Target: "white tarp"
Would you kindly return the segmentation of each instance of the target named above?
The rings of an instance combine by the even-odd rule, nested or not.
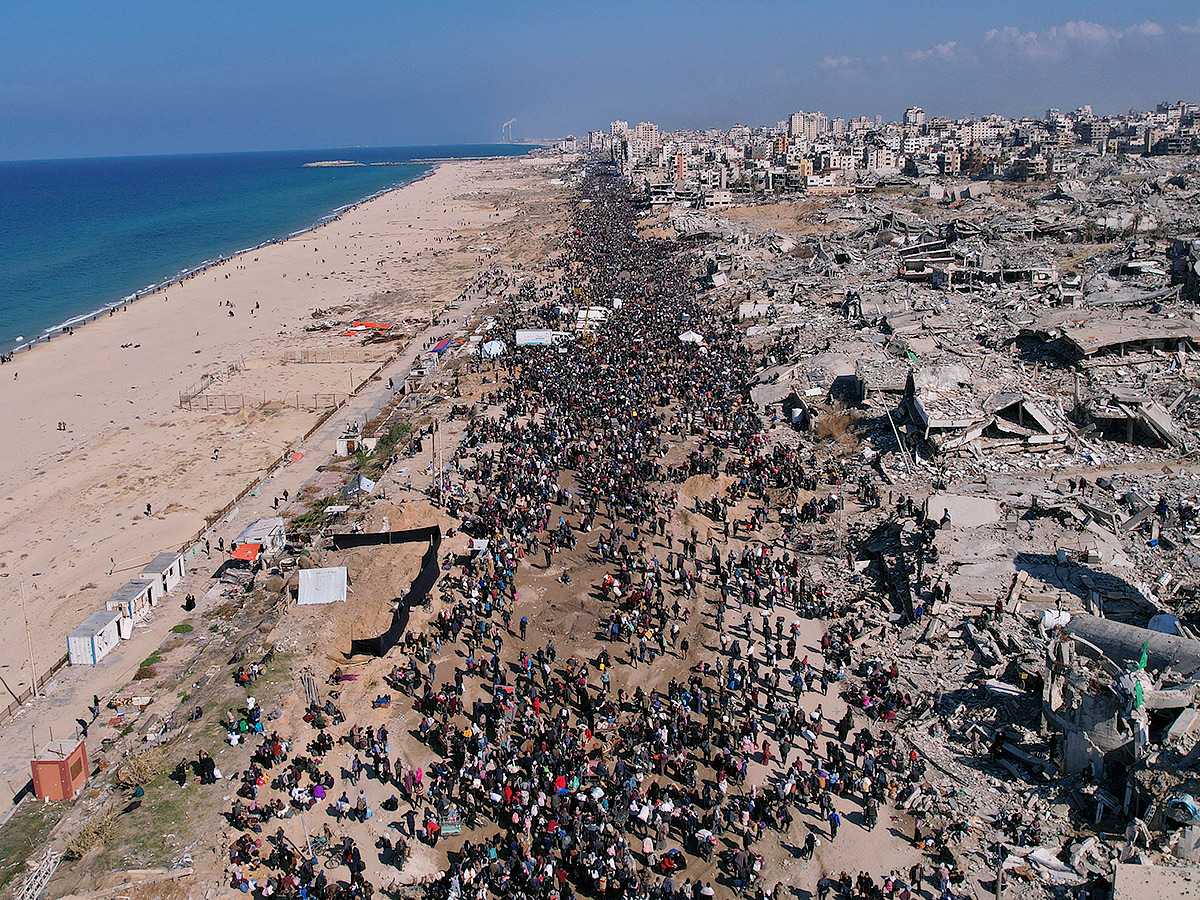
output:
[[[679,335],[679,339],[681,342],[698,344],[703,343],[704,339],[701,335],[696,332],[690,330],[684,332]]]
[[[345,486],[342,491],[342,495],[343,499],[349,500],[364,494],[373,494],[376,487],[377,483],[360,474],[356,479]]]
[[[554,342],[555,331],[548,329],[517,329],[515,334],[516,344],[522,346],[549,345]]]
[[[480,352],[486,358],[496,358],[502,355],[506,351],[506,346],[504,342],[499,340],[491,340],[482,344]]]
[[[299,576],[298,605],[310,605],[345,602],[347,591],[347,568],[343,567],[300,569]]]

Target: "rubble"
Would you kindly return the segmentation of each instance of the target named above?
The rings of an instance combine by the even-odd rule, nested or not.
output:
[[[1092,160],[1048,191],[1029,185],[896,179],[820,205],[791,236],[706,214],[673,214],[669,221],[722,283],[703,283],[761,358],[748,398],[780,427],[800,430],[802,446],[818,446],[822,421],[849,416],[858,463],[882,484],[879,507],[864,506],[844,525],[855,574],[877,579],[882,597],[859,601],[874,608],[869,652],[901,663],[900,679],[918,700],[895,732],[929,767],[926,784],[896,800],[910,814],[970,824],[961,852],[986,885],[999,865],[1013,894],[1037,896],[1085,883],[1130,898],[1195,885],[1196,870],[1178,869],[1176,855],[1200,861],[1200,834],[1167,814],[1172,797],[1200,792],[1200,530],[1200,467],[1193,457],[1200,418],[1200,219],[1191,175],[1177,177],[1155,159]],[[845,580],[826,575],[830,591]]]

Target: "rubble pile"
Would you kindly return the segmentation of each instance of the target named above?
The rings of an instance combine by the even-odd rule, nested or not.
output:
[[[1200,587],[1200,468],[1194,460],[1200,416],[1200,205],[1200,166],[1195,159],[1109,159],[1083,165],[1075,178],[1054,186],[880,182],[816,210],[791,235],[705,215],[673,218],[696,252],[701,287],[726,307],[760,362],[747,395],[775,421],[775,439],[817,459],[822,451],[848,460],[847,483],[869,471],[881,484],[878,504],[860,503],[823,547],[808,546],[815,578],[851,605],[864,623],[863,662],[845,677],[849,697],[871,678],[871,660],[895,665],[913,702],[896,723],[896,737],[925,765],[926,779],[896,800],[922,826],[954,835],[958,866],[984,879],[999,867],[1011,896],[1042,896],[1069,886],[1111,884],[1157,867],[1200,862]],[[821,424],[849,417],[849,435],[831,441]],[[822,553],[848,556],[849,568]]]

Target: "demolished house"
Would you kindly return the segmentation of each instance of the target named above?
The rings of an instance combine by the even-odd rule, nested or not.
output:
[[[979,872],[1005,871],[1005,896],[1047,896],[1072,886],[1169,881],[1177,863],[1200,861],[1200,541],[1200,468],[1191,457],[1200,420],[1200,369],[1194,363],[1200,332],[1200,220],[1190,194],[1171,184],[1152,160],[1082,161],[1078,175],[1047,192],[1034,185],[950,192],[910,182],[911,194],[861,194],[829,201],[790,248],[771,228],[745,237],[711,223],[695,250],[741,278],[715,291],[762,362],[747,398],[773,420],[811,428],[793,439],[817,460],[823,417],[850,418],[853,454],[884,489],[878,507],[865,506],[843,523],[814,522],[800,545],[818,576],[852,591],[855,578],[871,579],[886,599],[874,613],[893,626],[873,630],[867,643],[880,658],[906,661],[905,688],[932,700],[899,725],[903,744],[931,767],[928,786],[898,800],[898,808],[939,822],[966,821],[981,840],[960,852]],[[849,552],[851,567],[819,563],[835,546]],[[917,519],[896,514],[917,497]]]

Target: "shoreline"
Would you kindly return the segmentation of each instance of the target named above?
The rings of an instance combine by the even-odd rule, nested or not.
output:
[[[0,463],[8,515],[0,523],[0,577],[13,588],[23,583],[38,624],[30,629],[39,670],[60,656],[65,637],[158,551],[179,548],[207,528],[218,527],[264,505],[271,509],[271,493],[327,459],[310,452],[301,462],[279,468],[280,460],[340,398],[370,382],[381,363],[399,354],[435,310],[442,310],[489,268],[523,260],[541,236],[525,217],[557,189],[543,184],[542,168],[517,157],[500,161],[460,160],[440,166],[422,178],[347,207],[321,226],[207,268],[203,274],[155,293],[156,303],[133,302],[74,331],[71,345],[55,339],[0,370],[0,413],[20,439]],[[397,322],[402,341],[366,348],[342,326],[363,318]],[[18,693],[28,685],[30,668],[22,641],[0,650],[9,685]],[[179,408],[181,393],[209,377],[218,400],[213,408]],[[19,635],[25,628],[15,593],[0,600],[0,625]],[[484,231],[502,250],[490,254],[470,249]],[[321,433],[355,415],[336,408]],[[248,400],[223,408],[221,394]],[[389,376],[406,376],[392,362]],[[230,510],[215,523],[214,510]]]
[[[182,286],[184,282],[244,255],[314,232],[341,219],[345,214],[375,200],[418,183],[432,176],[441,164],[460,161],[456,159],[446,159],[435,163],[416,161],[402,165],[431,166],[428,170],[410,181],[378,191],[352,203],[343,205],[321,216],[310,225],[292,232],[283,237],[272,238],[246,248],[205,260],[169,278],[137,290],[118,300],[107,303],[89,312],[80,314],[45,329],[35,337],[26,341],[8,341],[6,347],[0,347],[0,353],[13,354],[12,362],[17,362],[17,354],[69,335],[74,329],[93,322],[124,307],[148,298],[173,286]],[[461,160],[496,159],[492,157],[465,157]]]

